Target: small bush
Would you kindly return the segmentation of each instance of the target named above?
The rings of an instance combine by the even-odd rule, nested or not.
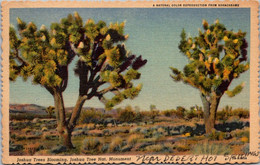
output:
[[[204,144],[199,144],[195,145],[192,149],[192,153],[194,154],[201,155],[219,155],[230,154],[232,152],[232,148],[231,150],[230,146],[221,144],[214,144],[202,143]]]
[[[145,149],[145,151],[154,152],[159,152],[163,149],[163,145],[159,144],[155,144],[157,145],[152,145],[145,147],[144,151]]]
[[[104,144],[101,149],[102,154],[103,153],[107,152],[109,148],[109,144]]]
[[[172,110],[174,109],[170,110],[168,110],[162,111],[162,113],[163,115],[169,117],[177,115],[176,114],[176,110]]]
[[[133,134],[129,136],[127,140],[127,143],[130,145],[135,145],[139,139],[143,138],[145,136],[138,134]]]
[[[164,134],[165,132],[165,128],[164,130],[161,126],[157,131],[159,133]]]
[[[94,123],[101,120],[102,116],[102,113],[94,109],[89,109],[87,110],[83,110],[81,113],[79,120],[79,124],[83,124]]]
[[[99,138],[94,138],[90,137],[85,139],[84,139],[81,151],[86,154],[92,154],[99,153],[101,151],[102,147],[102,143]]]
[[[249,110],[241,108],[236,108],[238,109],[233,110],[233,114],[234,116],[238,116],[240,118],[249,118]]]
[[[185,113],[186,109],[184,107],[178,106],[180,107],[177,107],[176,115],[178,118],[182,118],[183,120]]]
[[[214,130],[213,129],[212,134],[211,132],[208,136],[209,140],[223,140],[225,137],[225,133],[223,132],[218,131]]]
[[[130,133],[139,133],[141,131],[141,127],[135,127],[131,129],[130,128]]]
[[[148,115],[153,121],[158,115],[159,117],[159,113],[161,113],[157,110],[152,109],[151,111],[150,109],[150,113],[149,111]]]
[[[46,127],[42,127],[41,131],[44,132],[48,131],[48,128]]]
[[[190,109],[189,111],[186,111],[185,118],[187,119],[191,119],[197,117],[198,117],[198,115],[194,109]]]
[[[144,113],[140,112],[136,112],[135,121],[138,122],[142,122],[145,117]]]
[[[135,121],[136,116],[136,112],[133,110],[132,110],[131,106],[127,106],[125,109],[121,110],[119,110],[118,118],[117,119],[122,122],[131,122]]]
[[[95,128],[95,124],[91,123],[90,123],[86,125],[86,128],[89,130],[94,130]]]
[[[188,145],[184,144],[180,144],[173,147],[178,151],[181,152],[189,151],[190,149],[190,147]]]
[[[112,140],[112,141],[109,147],[109,151],[112,152],[120,152],[121,149],[123,145],[123,139],[120,137],[118,136],[113,139]]]

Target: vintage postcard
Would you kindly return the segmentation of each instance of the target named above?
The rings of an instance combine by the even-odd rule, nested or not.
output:
[[[3,140],[2,163],[7,164],[66,164],[93,163],[102,164],[113,163],[117,164],[124,163],[155,163],[159,164],[178,163],[259,163],[259,113],[258,63],[259,59],[258,22],[258,0],[244,1],[205,1],[131,1],[121,2],[35,1],[2,1],[2,46],[3,52],[2,57],[2,136]]]

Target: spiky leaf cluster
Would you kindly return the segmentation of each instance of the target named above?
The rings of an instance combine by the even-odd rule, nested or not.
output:
[[[132,99],[137,96],[141,89],[141,84],[134,86],[132,80],[139,79],[141,74],[137,71],[147,62],[141,56],[137,57],[131,54],[127,51],[123,42],[128,39],[128,35],[124,35],[124,30],[125,22],[119,23],[111,23],[108,25],[103,21],[96,22],[89,18],[84,24],[82,19],[76,11],[73,16],[68,14],[68,17],[61,20],[61,26],[66,28],[68,37],[74,51],[79,57],[75,70],[75,74],[79,76],[80,82],[80,95],[90,99],[93,97],[97,97],[105,104],[108,109],[128,98]],[[113,93],[114,96],[109,99],[105,97],[105,93]]]
[[[238,85],[234,90],[228,92],[228,88],[233,79],[238,78],[241,74],[249,69],[249,64],[247,61],[247,47],[248,45],[246,39],[245,40],[246,33],[241,31],[235,32],[226,29],[226,28],[222,23],[221,25],[217,19],[214,24],[210,25],[204,19],[202,23],[203,27],[203,31],[199,30],[199,33],[197,37],[187,37],[184,29],[181,34],[181,40],[179,46],[180,52],[184,54],[188,58],[189,62],[184,68],[182,72],[175,68],[171,67],[173,74],[170,76],[176,81],[182,81],[200,90],[202,94],[206,96],[210,96],[212,92],[216,93],[220,97],[227,91],[228,96],[232,97],[239,93],[243,89],[243,84]]]
[[[59,87],[61,87],[64,81],[62,66],[63,67],[68,65],[68,57],[69,53],[66,49],[66,43],[67,37],[66,33],[60,24],[55,23],[51,25],[51,29],[47,30],[43,24],[39,30],[34,23],[30,22],[28,24],[24,22],[19,18],[17,18],[18,28],[18,37],[16,31],[13,27],[10,27],[9,36],[10,34],[10,54],[9,58],[10,62],[10,80],[13,81],[20,75],[25,81],[30,77],[34,84],[39,84],[49,89]]]

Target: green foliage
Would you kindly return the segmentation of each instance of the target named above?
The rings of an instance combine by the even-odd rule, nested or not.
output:
[[[245,39],[246,33],[240,31],[236,32],[231,31],[227,30],[223,24],[220,24],[217,19],[214,24],[210,25],[203,19],[203,31],[199,30],[199,36],[192,38],[191,37],[187,38],[185,31],[183,30],[181,34],[181,40],[179,46],[180,52],[184,54],[188,58],[189,62],[184,68],[184,71],[182,72],[175,68],[171,67],[173,74],[170,76],[176,81],[182,81],[196,88],[198,88],[203,95],[208,96],[214,91],[219,98],[226,92],[228,96],[232,97],[241,92],[244,85],[240,84],[231,91],[227,91],[228,87],[232,80],[239,77],[241,73],[246,72],[249,68],[249,63],[244,63],[247,59],[247,43]]]
[[[102,21],[96,22],[90,18],[84,26],[81,20],[77,25],[72,26],[69,30],[70,38],[71,42],[75,44],[76,52],[80,57],[74,73],[79,76],[82,85],[80,88],[80,94],[89,97],[87,98],[98,97],[105,105],[106,109],[110,109],[121,102],[126,99],[132,99],[136,97],[142,88],[141,84],[134,86],[132,80],[139,79],[141,74],[137,71],[148,61],[144,60],[143,61],[141,56],[137,57],[135,55],[131,55],[127,50],[123,42],[127,40],[128,35],[124,35],[124,29],[125,23],[112,23],[109,25]],[[71,19],[71,15],[63,20],[68,23]]]
[[[70,64],[67,60],[68,52],[65,45],[66,39],[66,35],[63,30],[58,24],[52,25],[52,30],[50,31],[47,30],[44,25],[38,30],[34,23],[30,22],[27,24],[18,18],[18,31],[19,37],[18,37],[14,28],[10,26],[10,54],[9,58],[10,62],[10,80],[13,81],[15,80],[17,76],[21,76],[26,81],[30,76],[34,84],[39,84],[43,86],[48,88],[52,88],[61,86],[64,79],[61,74],[61,67]]]
[[[52,94],[57,90],[62,92],[66,89],[68,81],[68,66],[76,55],[80,57],[75,69],[75,74],[79,76],[80,82],[80,96],[86,96],[88,100],[95,96],[104,103],[107,109],[110,109],[124,100],[129,98],[132,99],[136,97],[141,90],[142,86],[141,83],[135,86],[132,81],[141,78],[138,69],[145,65],[148,60],[143,60],[141,56],[137,57],[130,54],[125,47],[123,42],[128,39],[128,35],[124,34],[125,23],[112,23],[108,25],[103,21],[96,22],[90,18],[84,25],[82,18],[76,11],[73,15],[69,14],[66,18],[61,19],[60,23],[52,23],[49,30],[43,25],[39,30],[33,22],[27,23],[23,22],[20,18],[17,19],[18,27],[18,37],[14,28],[10,26],[10,54],[9,58],[10,62],[10,80],[14,82],[19,75],[26,81],[30,76],[34,84],[39,84],[44,87]],[[111,92],[114,96],[108,98],[104,95]],[[104,86],[110,86],[107,88]]]

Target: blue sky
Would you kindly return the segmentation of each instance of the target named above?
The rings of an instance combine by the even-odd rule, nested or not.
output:
[[[169,76],[171,72],[169,68],[171,65],[181,70],[187,62],[185,56],[179,53],[178,46],[180,39],[179,35],[184,27],[189,37],[198,35],[198,28],[202,28],[201,24],[202,19],[206,19],[211,25],[217,18],[230,30],[237,31],[240,29],[247,33],[248,42],[250,38],[250,9],[244,8],[235,9],[227,8],[220,9],[214,8],[196,8],[198,9],[172,8],[135,9],[105,8],[101,9],[89,8],[79,8],[66,9],[58,8],[37,8],[19,8],[10,10],[10,23],[16,26],[16,18],[18,17],[27,22],[33,21],[39,28],[43,23],[47,28],[53,22],[57,22],[62,18],[75,11],[79,12],[84,21],[91,18],[96,21],[103,20],[108,23],[126,21],[125,34],[129,34],[130,37],[126,43],[127,48],[134,54],[143,56],[148,62],[145,67],[140,70],[142,74],[141,79],[136,83],[143,83],[143,88],[138,97],[133,100],[125,100],[118,106],[123,106],[127,105],[138,106],[143,110],[148,109],[151,104],[156,105],[158,109],[170,109],[180,105],[188,108],[195,105],[202,106],[198,90],[180,82],[176,83]],[[32,85],[31,81],[23,82],[20,78],[15,82],[10,82],[10,103],[32,103],[46,106],[53,105],[53,98],[46,90],[38,85]],[[238,95],[232,98],[228,98],[227,96],[223,96],[220,104],[220,108],[226,105],[230,105],[234,107],[240,107],[249,108],[249,70],[238,79],[233,81],[231,88],[242,82],[246,83],[244,90]],[[78,78],[74,76],[73,69],[76,63],[72,63],[69,68],[70,72],[69,83],[64,95],[65,106],[74,106],[78,95]],[[104,107],[97,99],[85,102],[85,106]]]

